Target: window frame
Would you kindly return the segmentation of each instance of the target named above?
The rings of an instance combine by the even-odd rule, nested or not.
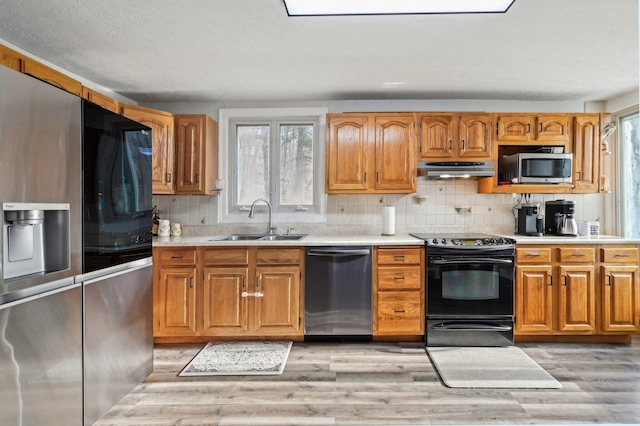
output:
[[[615,177],[616,181],[615,190],[615,208],[617,219],[616,227],[618,235],[625,236],[629,235],[627,223],[627,213],[625,207],[625,202],[624,198],[626,192],[623,166],[625,153],[620,135],[622,130],[622,121],[634,115],[640,116],[640,107],[638,105],[623,110],[616,113],[613,118],[618,130],[615,134],[614,142],[616,151],[615,162]]]
[[[235,178],[236,150],[235,130],[237,125],[252,124],[259,125],[267,123],[276,123],[277,127],[270,132],[269,185],[269,199],[273,209],[273,223],[326,223],[326,212],[327,198],[324,191],[325,169],[325,136],[327,108],[253,108],[249,109],[220,109],[219,114],[220,137],[219,164],[219,177],[225,180],[225,187],[218,199],[218,223],[241,224],[267,223],[267,215],[258,213],[252,219],[248,218],[249,205],[236,205],[236,182]],[[279,141],[280,125],[314,123],[313,169],[314,203],[310,205],[303,205],[301,210],[294,206],[280,206],[279,201],[279,148],[274,148],[273,143]],[[257,212],[266,212],[267,208],[263,202],[255,205]]]

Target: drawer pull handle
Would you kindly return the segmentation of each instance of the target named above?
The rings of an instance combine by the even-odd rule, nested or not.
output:
[[[394,312],[397,313],[405,313],[405,310],[403,309],[395,309]]]
[[[178,256],[175,255],[170,257],[173,259],[182,259],[183,257],[182,255]]]
[[[587,255],[583,253],[572,253],[571,256],[574,257],[584,257]]]
[[[406,278],[403,276],[401,277],[394,277],[394,280],[403,280]]]
[[[614,258],[615,257],[630,257],[630,255],[628,254],[615,254]]]
[[[530,257],[539,257],[542,255],[539,253],[528,253],[527,256]]]
[[[400,260],[405,258],[405,256],[403,255],[394,255],[394,259]]]

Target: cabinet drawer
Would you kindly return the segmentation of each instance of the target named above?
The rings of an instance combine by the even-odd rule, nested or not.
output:
[[[638,248],[632,247],[601,247],[601,261],[607,263],[629,263],[638,264]]]
[[[301,249],[297,248],[280,248],[264,249],[260,248],[257,252],[257,264],[263,265],[266,264],[300,264],[301,260]]]
[[[560,262],[565,263],[591,263],[595,262],[595,247],[586,247],[578,248],[568,247],[559,248],[559,258]]]
[[[377,272],[378,290],[421,290],[421,266],[400,266],[396,267],[390,266],[386,266],[377,268]]]
[[[533,263],[551,263],[551,248],[516,248],[516,264]]]
[[[377,251],[377,264],[420,264],[422,259],[422,251],[418,248],[379,248]]]
[[[205,265],[245,265],[249,263],[249,253],[247,249],[235,248],[237,249],[229,248],[223,249],[207,249],[204,251],[203,260]]]
[[[378,333],[399,333],[420,334],[423,329],[424,318],[422,317],[421,302],[422,297],[420,292],[380,292],[378,296],[376,315],[377,322],[376,327]]]
[[[160,261],[162,266],[171,265],[196,265],[196,249],[187,249],[183,248],[167,249],[163,248],[160,252]]]

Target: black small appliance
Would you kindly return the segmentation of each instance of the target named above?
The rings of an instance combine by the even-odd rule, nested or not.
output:
[[[544,229],[541,206],[538,202],[534,204],[524,204],[518,209],[517,222],[517,229],[516,233],[521,235],[536,236],[543,236]]]
[[[545,204],[545,218],[544,233],[550,235],[562,235],[558,230],[559,221],[563,218],[563,215],[574,215],[576,206],[574,201],[566,200],[559,200],[547,201]]]

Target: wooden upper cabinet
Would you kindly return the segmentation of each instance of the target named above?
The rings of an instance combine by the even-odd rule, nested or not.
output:
[[[217,178],[218,158],[218,129],[217,122],[205,115],[181,115],[175,116],[177,162],[176,167],[177,176],[176,187],[176,193],[180,194],[203,195],[210,195],[215,192],[215,182]]]
[[[55,86],[78,96],[82,96],[82,84],[78,81],[37,61],[25,57],[22,61],[21,71],[26,74],[30,75],[45,82]]]
[[[568,145],[570,138],[570,122],[568,114],[551,115],[547,114],[541,114],[537,116],[536,123],[536,131],[535,140],[540,141],[547,141],[556,143],[561,142]]]
[[[10,68],[16,71],[21,71],[21,61],[24,56],[17,52],[5,46],[0,45],[0,65]]]
[[[369,118],[365,115],[351,115],[337,114],[327,116],[328,130],[326,152],[326,173],[327,177],[326,188],[326,193],[339,193],[343,191],[356,191],[363,192],[367,190],[367,175],[369,152],[368,140],[369,126]]]
[[[599,191],[600,171],[600,150],[601,146],[600,123],[600,114],[582,114],[574,117],[574,134],[573,147],[574,157],[573,176],[574,192],[585,193],[594,193]]]
[[[489,159],[492,154],[492,125],[490,114],[479,114],[467,115],[459,115],[458,148],[457,157],[463,159],[473,159],[478,158]]]
[[[564,145],[570,148],[569,144],[570,138],[570,122],[568,114],[524,114],[496,114],[496,131],[497,141],[503,142],[522,143],[538,142],[542,144],[547,143],[554,145]]]
[[[174,115],[170,113],[134,105],[121,104],[120,109],[121,114],[131,119],[152,128],[152,192],[155,194],[171,194],[175,193],[175,184],[174,161],[175,150],[174,139]]]
[[[450,115],[422,114],[420,118],[420,134],[419,153],[421,158],[436,159],[436,158],[449,159],[453,157],[453,141],[455,137],[455,131],[454,116]]]
[[[415,156],[415,122],[413,113],[404,114],[400,113],[374,114],[364,113],[360,114],[331,114],[327,116],[328,128],[326,151],[326,190],[327,194],[346,193],[373,193],[377,192],[394,193],[406,193],[415,192],[417,167]]]
[[[82,87],[82,97],[106,109],[115,113],[119,113],[119,108],[118,101],[87,87]]]
[[[375,116],[375,161],[376,167],[374,189],[382,190],[415,192],[417,167],[415,156],[415,118],[411,114],[399,116]]]
[[[436,160],[441,159],[452,160],[456,159],[467,160],[488,160],[492,155],[492,120],[490,114],[457,114],[449,113],[445,114],[423,113],[420,117],[420,132],[419,153],[421,160]]]

